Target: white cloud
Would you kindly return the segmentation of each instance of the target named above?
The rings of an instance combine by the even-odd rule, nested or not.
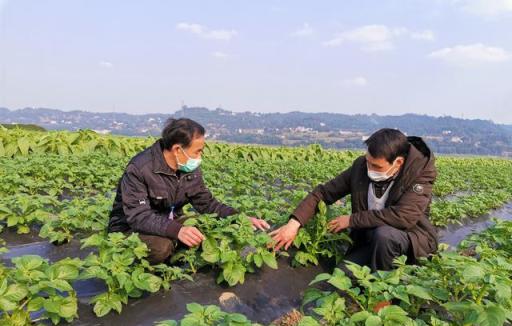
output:
[[[239,33],[233,29],[227,30],[229,29],[210,29],[205,26],[195,23],[191,23],[181,22],[176,25],[176,29],[179,30],[189,32],[200,36],[204,38],[209,39],[228,41],[234,37]]]
[[[187,31],[195,34],[199,34],[203,33],[204,29],[204,28],[202,25],[189,23],[182,22],[177,24],[176,28],[179,30]]]
[[[211,55],[216,58],[221,59],[226,59],[228,56],[229,55],[225,53],[220,51],[214,51],[216,52],[212,52]]]
[[[364,87],[368,85],[368,81],[365,77],[359,76],[353,78],[344,80],[343,83],[345,86],[349,86]]]
[[[292,36],[301,37],[307,37],[313,35],[314,32],[312,28],[309,24],[310,23],[304,23],[302,27],[298,28],[295,32],[292,33]]]
[[[113,64],[110,62],[106,61],[103,61],[99,62],[99,64],[101,67],[108,68],[108,69],[113,67]]]
[[[450,2],[455,5],[460,7],[464,10],[470,13],[483,16],[496,16],[504,14],[508,14],[512,13],[512,0],[451,0]]]
[[[489,63],[500,63],[508,61],[512,59],[512,54],[502,48],[489,46],[479,43],[474,44],[464,45],[458,45],[437,50],[429,54],[430,58],[441,60],[450,64],[461,66],[468,66]]]
[[[418,32],[409,30],[403,27],[389,27],[385,25],[367,25],[340,33],[330,40],[323,43],[324,46],[333,47],[339,46],[348,42],[359,44],[364,51],[377,51],[390,50],[394,48],[394,41],[401,37],[408,37],[412,39],[430,41],[434,40],[434,34],[432,31],[428,30]]]
[[[418,32],[414,32],[410,33],[410,37],[413,39],[419,40],[434,41],[435,39],[434,33],[430,30],[426,30],[424,31]]]

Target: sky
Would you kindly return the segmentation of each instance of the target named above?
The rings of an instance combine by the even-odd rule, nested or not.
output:
[[[101,112],[152,113],[173,113],[183,105],[213,108],[221,107],[230,111],[283,112],[295,111],[393,115],[408,113],[487,119],[512,125],[512,0],[383,0],[309,1],[293,0],[225,1],[35,0],[0,0],[0,106],[12,109],[35,107]]]

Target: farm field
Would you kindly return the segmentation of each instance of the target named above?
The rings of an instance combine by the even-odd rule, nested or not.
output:
[[[329,207],[321,204],[316,218],[300,231],[291,251],[275,253],[267,248],[270,238],[267,233],[253,230],[246,216],[262,217],[275,227],[284,224],[297,203],[315,186],[330,179],[349,166],[363,152],[327,150],[316,144],[300,148],[254,146],[213,143],[207,144],[202,167],[206,183],[216,198],[237,209],[241,214],[219,220],[209,215],[197,216],[192,207],[186,207],[187,224],[196,226],[208,237],[199,248],[180,248],[173,258],[172,265],[151,265],[146,261],[147,249],[137,236],[105,232],[116,186],[126,164],[134,154],[152,144],[156,139],[96,135],[93,131],[67,132],[39,132],[0,128],[0,325],[60,324],[91,325],[248,325],[252,324],[305,325],[500,325],[512,322],[512,220],[512,161],[497,157],[437,157],[438,174],[431,211],[431,222],[439,228],[442,243],[437,255],[414,266],[406,265],[403,257],[396,260],[396,270],[371,274],[367,268],[350,265],[355,281],[336,268],[351,240],[346,233],[330,234],[325,227],[332,217],[350,213],[350,200],[344,199]],[[382,300],[390,300],[393,304],[375,313],[373,307]]]

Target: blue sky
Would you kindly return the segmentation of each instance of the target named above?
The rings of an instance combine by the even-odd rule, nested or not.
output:
[[[289,111],[394,114],[413,113],[487,119],[500,123],[512,123],[512,0],[291,1],[192,1],[0,0],[0,105],[13,109],[28,107],[48,107],[66,110],[110,111],[134,113],[173,112],[182,105],[216,107],[234,111],[285,112]]]

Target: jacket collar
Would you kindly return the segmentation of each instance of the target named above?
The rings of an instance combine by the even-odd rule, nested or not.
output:
[[[154,173],[160,173],[170,175],[176,175],[176,171],[172,170],[166,162],[163,153],[163,144],[161,139],[159,139],[151,146],[150,150],[152,158],[152,169]]]
[[[398,196],[410,187],[419,174],[421,174],[425,168],[430,162],[432,158],[432,154],[427,146],[420,137],[414,137],[414,141],[410,141],[411,145],[406,159],[404,165],[395,180],[395,184],[391,189],[388,201],[396,196]]]

